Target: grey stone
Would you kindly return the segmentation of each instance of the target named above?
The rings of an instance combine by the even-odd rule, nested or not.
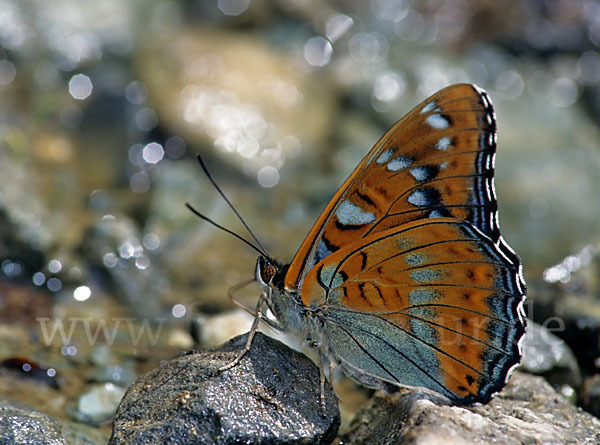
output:
[[[42,443],[55,445],[62,444],[67,445],[68,443],[60,432],[60,426],[57,420],[49,415],[43,414],[21,404],[5,399],[0,399],[0,443],[5,444],[27,444]]]
[[[25,445],[30,444],[65,445],[71,444],[90,445],[102,444],[106,442],[106,436],[84,425],[69,422],[61,421],[54,417],[37,411],[30,407],[6,398],[0,398],[0,444],[6,445],[11,444]]]
[[[217,369],[233,360],[245,344],[247,335],[237,337],[218,349],[186,355],[169,361],[142,377],[129,388],[118,409],[113,424],[112,444],[187,443],[220,444],[229,443],[260,444],[328,444],[335,438],[340,421],[336,397],[331,387],[326,385],[326,416],[323,415],[320,403],[319,370],[309,358],[258,332],[250,350],[237,365],[221,373]]]
[[[96,384],[88,391],[79,398],[75,418],[80,421],[89,423],[94,425],[98,425],[105,421],[110,419],[114,413],[117,406],[124,393],[124,389],[112,383]]]
[[[416,392],[403,391],[390,395],[380,391],[374,397],[370,405],[358,413],[343,438],[344,444],[456,444],[479,444],[494,443],[498,444],[549,443],[572,444],[596,444],[600,442],[600,420],[575,407],[559,394],[541,377],[515,372],[506,388],[486,405],[477,405],[470,407],[460,407],[441,404],[430,396]]]
[[[567,385],[577,389],[581,383],[581,375],[577,361],[572,351],[565,341],[553,334],[547,329],[534,322],[529,322],[525,339],[523,343],[523,361],[519,370],[534,374],[544,376],[549,383],[556,386]]]

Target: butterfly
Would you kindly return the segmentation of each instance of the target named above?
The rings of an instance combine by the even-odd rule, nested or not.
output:
[[[325,364],[330,363],[365,387],[393,390],[403,386],[436,392],[458,406],[487,401],[505,385],[513,369],[520,363],[526,323],[523,306],[526,292],[520,259],[500,235],[494,183],[494,162],[496,147],[496,118],[489,95],[473,84],[456,84],[441,90],[421,103],[387,131],[353,171],[326,206],[289,264],[282,264],[268,256],[256,238],[259,253],[254,276],[264,290],[257,304],[256,317],[244,352],[221,370],[233,367],[250,347],[259,319],[317,349],[320,364],[322,398]],[[268,308],[276,320],[264,316]]]

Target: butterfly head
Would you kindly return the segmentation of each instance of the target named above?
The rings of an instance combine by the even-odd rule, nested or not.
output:
[[[258,257],[256,265],[255,274],[256,281],[260,284],[264,286],[268,286],[272,284],[275,277],[278,273],[280,269],[280,265],[275,261],[265,256],[260,256]]]

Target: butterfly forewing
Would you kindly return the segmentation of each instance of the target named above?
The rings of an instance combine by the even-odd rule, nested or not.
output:
[[[304,277],[313,266],[328,255],[356,240],[418,219],[443,216],[459,218],[468,221],[495,240],[499,239],[496,217],[497,206],[493,186],[493,160],[496,143],[496,129],[494,112],[488,95],[473,85],[461,84],[446,88],[423,102],[392,127],[371,150],[338,191],[321,215],[293,259],[285,279],[286,288],[291,289],[301,287]],[[507,255],[513,252],[506,246]]]
[[[305,305],[321,308],[324,325],[323,332],[332,347],[330,352],[346,372],[365,385],[377,386],[377,382],[423,387],[435,390],[457,403],[486,401],[505,384],[506,376],[520,359],[519,342],[525,332],[521,305],[523,297],[518,267],[506,258],[491,239],[469,223],[451,218],[435,218],[409,223],[400,227],[376,233],[344,247],[320,262],[308,274],[301,291]]]

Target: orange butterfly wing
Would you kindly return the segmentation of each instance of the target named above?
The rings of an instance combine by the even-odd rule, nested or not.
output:
[[[431,388],[457,403],[484,402],[504,386],[506,377],[520,359],[519,342],[524,333],[522,302],[524,290],[521,286],[518,267],[508,260],[490,239],[469,223],[451,218],[435,218],[414,222],[370,235],[340,249],[317,264],[306,277],[301,293],[309,308],[317,308],[323,325],[321,330],[330,354],[345,372],[366,386],[380,387],[382,381],[394,385]]]
[[[358,239],[411,221],[434,216],[448,216],[468,221],[496,241],[500,238],[496,214],[497,206],[493,185],[493,168],[496,143],[496,128],[494,111],[487,94],[472,84],[458,84],[443,89],[416,107],[389,130],[375,145],[340,188],[318,219],[291,262],[285,278],[285,288],[290,290],[300,288],[304,278],[316,263],[340,248]],[[511,249],[502,242],[504,253],[517,259]]]

